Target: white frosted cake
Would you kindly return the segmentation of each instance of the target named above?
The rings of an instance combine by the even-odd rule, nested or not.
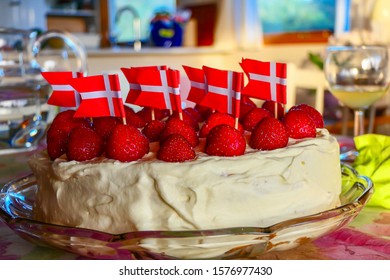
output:
[[[82,227],[112,233],[121,233],[148,230],[190,230],[235,227],[265,227],[291,218],[308,215],[333,208],[338,205],[341,185],[339,146],[335,138],[325,129],[317,129],[317,134],[315,138],[294,139],[290,138],[287,146],[269,151],[253,149],[247,145],[244,155],[231,157],[211,156],[203,152],[204,140],[195,148],[196,159],[182,162],[166,162],[156,158],[159,143],[151,143],[149,152],[139,160],[128,162],[122,162],[101,156],[85,161],[67,160],[65,155],[52,161],[46,151],[37,154],[30,158],[29,163],[36,177],[39,188],[34,209],[36,219],[51,223],[75,227]]]

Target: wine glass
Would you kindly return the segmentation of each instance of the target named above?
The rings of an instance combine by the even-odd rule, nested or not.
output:
[[[388,52],[387,47],[376,45],[363,45],[361,46],[327,46],[324,64],[324,72],[331,93],[344,105],[354,110],[354,136],[356,136],[364,134],[364,111],[387,93],[389,87],[388,66]]]

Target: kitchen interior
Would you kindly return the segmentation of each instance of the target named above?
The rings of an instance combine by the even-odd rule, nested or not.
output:
[[[352,134],[353,118],[352,112],[337,101],[328,91],[321,65],[326,46],[333,44],[390,44],[390,33],[385,31],[390,19],[390,1],[376,0],[271,1],[255,0],[162,0],[144,1],[122,0],[8,0],[0,2],[0,26],[8,28],[33,29],[43,33],[47,31],[54,31],[68,32],[78,40],[84,48],[86,56],[86,64],[82,70],[91,75],[103,73],[119,73],[123,90],[127,92],[127,83],[120,71],[121,67],[152,65],[164,65],[181,70],[183,65],[198,67],[206,66],[239,71],[241,58],[250,58],[266,61],[275,61],[288,63],[287,109],[297,103],[309,103],[323,113],[328,127],[333,133],[347,135]],[[72,51],[60,40],[51,39],[38,61],[43,69],[50,70],[77,68],[74,62]],[[273,19],[289,13],[296,17],[308,16],[317,4],[317,11],[323,13],[322,26],[292,31],[286,29],[286,21],[279,31],[268,30],[270,25],[264,19]],[[389,96],[388,94],[367,111],[367,131],[389,135]],[[162,37],[160,32],[153,36],[153,22],[158,23],[161,18],[169,21],[171,25],[162,29],[166,34]],[[61,55],[53,60],[51,54],[59,51]],[[182,88],[190,86],[183,79]]]

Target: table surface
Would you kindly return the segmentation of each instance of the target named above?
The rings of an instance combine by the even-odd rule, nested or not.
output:
[[[333,259],[350,260],[354,259],[365,260],[390,260],[390,209],[371,207],[365,207],[357,217],[347,226],[313,241],[308,242],[296,248],[286,251],[272,252],[259,256],[259,259]],[[59,259],[63,260],[72,259],[84,259],[86,258],[53,248],[38,246],[23,239],[14,233],[7,225],[0,221],[0,259],[29,259],[40,260]],[[26,160],[35,151],[21,153],[4,155],[0,155],[0,186],[12,179],[30,173]]]

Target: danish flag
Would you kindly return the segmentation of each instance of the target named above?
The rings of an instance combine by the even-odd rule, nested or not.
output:
[[[207,94],[203,99],[200,104],[201,105],[217,110],[224,113],[233,114],[234,117],[239,117],[240,111],[240,107],[241,93],[243,86],[243,73],[239,72],[215,69],[209,67],[203,66],[203,70],[207,81]]]
[[[121,68],[120,68],[122,71],[129,84],[129,92],[126,99],[126,103],[134,104],[132,101],[140,94],[140,90],[141,90],[140,86],[137,80],[138,74],[140,72],[144,70],[160,70],[167,69],[167,67],[165,66],[140,66],[142,67]]]
[[[78,72],[66,71],[64,72],[41,72],[42,75],[51,86],[52,90],[52,93],[49,98],[47,102],[50,105],[58,106],[63,107],[72,107],[77,108],[80,104],[80,95],[70,84],[71,80],[75,78],[83,77],[83,72]]]
[[[243,59],[240,64],[242,68],[247,76],[249,80],[247,85],[243,88],[242,94],[248,96],[264,100],[272,100],[281,103],[286,104],[287,68],[287,64],[283,63],[273,62],[264,62],[251,59]]]
[[[71,84],[76,90],[80,92],[81,100],[80,105],[75,114],[75,117],[99,117],[104,116],[125,117],[125,112],[120,89],[120,85],[118,75],[114,74],[105,74],[99,75],[72,79]]]
[[[156,68],[131,68],[127,70],[122,69],[130,85],[130,90],[125,103],[127,103],[154,108],[174,110],[180,112],[182,111],[180,91],[180,71],[173,69]]]
[[[205,75],[203,69],[195,68],[183,65],[182,67],[186,73],[188,78],[190,82],[190,90],[187,99],[197,104],[200,104],[207,92],[207,83],[205,77]]]

